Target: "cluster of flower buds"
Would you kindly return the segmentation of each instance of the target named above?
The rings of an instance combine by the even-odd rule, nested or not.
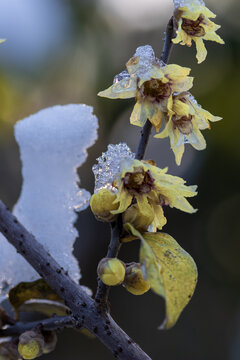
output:
[[[112,286],[123,285],[126,289],[126,290],[135,295],[142,295],[150,289],[150,285],[147,280],[145,280],[141,269],[141,265],[138,263],[125,264],[117,258],[103,258],[100,262],[98,266],[97,272],[102,281],[105,285]]]

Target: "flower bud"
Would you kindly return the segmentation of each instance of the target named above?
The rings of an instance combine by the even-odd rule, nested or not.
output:
[[[0,360],[19,360],[19,354],[17,350],[17,345],[15,339],[4,338],[0,338]]]
[[[110,286],[120,285],[123,281],[125,276],[125,266],[123,262],[116,258],[103,258],[98,265],[97,271],[98,275],[101,279],[104,284]]]
[[[43,349],[42,349],[44,354],[50,353],[51,352],[55,349],[57,341],[57,337],[56,332],[52,331],[44,331],[43,335],[44,337],[44,344]]]
[[[44,343],[44,339],[43,335],[38,332],[34,331],[28,331],[20,335],[19,339],[18,350],[19,354],[24,358],[22,359],[34,359],[39,356],[42,355],[43,351]]]
[[[92,211],[97,219],[104,222],[111,222],[115,220],[117,216],[117,215],[110,214],[112,210],[116,210],[119,206],[119,204],[113,204],[113,203],[116,198],[116,194],[112,193],[110,190],[106,189],[101,189],[100,191],[95,194],[93,194],[90,200],[90,206]]]
[[[148,291],[150,287],[149,283],[144,279],[140,264],[136,263],[132,263],[127,266],[126,273],[124,281],[124,284],[123,284],[126,289],[126,290],[135,295],[141,295]]]
[[[132,204],[123,214],[123,225],[127,223],[129,223],[137,230],[142,232],[147,231],[148,228],[152,223],[154,219],[154,213],[149,213],[144,214],[139,211],[139,208],[137,204]]]

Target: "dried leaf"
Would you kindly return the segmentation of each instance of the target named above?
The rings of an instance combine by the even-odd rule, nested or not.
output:
[[[20,283],[9,291],[9,300],[15,311],[16,318],[18,319],[19,315],[19,308],[22,304],[28,300],[33,299],[46,299],[55,301],[62,302],[62,300],[50,287],[43,279],[40,279],[33,282],[22,282]]]
[[[70,309],[62,303],[56,301],[44,299],[32,299],[26,301],[21,305],[19,306],[18,311],[19,312],[39,312],[46,315],[50,317],[54,314],[58,316],[62,316],[66,315],[67,311]]]

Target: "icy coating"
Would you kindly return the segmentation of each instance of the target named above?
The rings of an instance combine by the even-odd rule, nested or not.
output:
[[[152,77],[148,74],[154,64],[159,64],[160,66],[164,66],[164,64],[162,61],[155,57],[155,54],[153,48],[149,45],[144,45],[146,46],[141,46],[137,48],[133,57],[139,57],[138,65],[136,71],[136,72],[130,74],[125,70],[124,70],[119,74],[114,77],[113,83],[116,83],[123,79],[127,79],[131,77],[137,77],[141,78],[146,77]]]
[[[130,148],[128,147],[126,143],[120,143],[116,145],[109,144],[106,152],[101,154],[103,155],[97,159],[98,163],[94,165],[92,169],[95,176],[95,188],[94,192],[96,193],[100,190],[104,188],[108,189],[114,192],[117,190],[111,185],[116,176],[120,171],[120,164],[122,160],[127,159],[134,159],[135,154],[131,152]]]
[[[200,6],[205,6],[205,5],[204,1],[200,0],[173,0],[174,6],[175,8],[179,8],[186,7],[191,11],[192,7],[197,5]]]
[[[77,261],[72,253],[73,245],[78,233],[74,226],[77,217],[75,209],[82,210],[88,206],[90,195],[86,190],[78,188],[79,178],[76,173],[76,169],[88,158],[86,149],[92,145],[97,138],[98,120],[92,113],[92,107],[84,105],[70,104],[71,105],[57,106],[47,108],[18,122],[15,126],[15,136],[20,148],[20,152],[22,163],[22,169],[23,183],[20,197],[14,208],[14,213],[24,225],[54,257],[64,269],[68,270],[70,276],[77,282],[81,276]],[[21,281],[31,281],[40,277],[25,260],[16,251],[3,236],[0,236],[0,247],[1,251],[0,262],[0,301],[10,288]]]

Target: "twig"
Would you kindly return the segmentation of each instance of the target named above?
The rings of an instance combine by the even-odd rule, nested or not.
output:
[[[173,17],[171,17],[167,25],[165,33],[164,43],[162,53],[160,59],[161,60],[166,64],[167,64],[171,51],[173,45],[172,41],[174,34]]]
[[[150,357],[133,341],[129,337],[114,321],[110,315],[98,309],[95,302],[78,284],[74,282],[55,260],[35,238],[32,234],[27,231],[11,213],[7,207],[0,201],[0,230],[8,240],[49,285],[65,302],[67,306],[71,309],[73,317],[75,321],[75,326],[84,326],[97,336],[100,340],[117,358],[125,360],[150,360]]]
[[[111,237],[110,244],[108,250],[107,257],[117,257],[121,245],[119,241],[122,229],[121,218],[119,215],[117,222],[112,223],[111,228]],[[151,121],[147,120],[142,129],[140,138],[136,154],[134,159],[142,160],[144,156],[148,142],[152,127]],[[167,63],[171,51],[172,45],[172,41],[174,31],[173,26],[173,16],[169,21],[166,29],[164,42],[163,49],[161,56],[161,60],[165,63]],[[96,302],[100,304],[98,305],[107,311],[109,309],[108,298],[110,287],[106,286],[99,278],[98,286],[95,298]]]
[[[148,142],[152,127],[151,121],[147,120],[141,131],[141,135],[137,151],[135,157],[135,159],[140,160],[142,160],[144,156]]]
[[[168,61],[171,51],[173,43],[172,44],[172,40],[174,33],[173,22],[173,18],[172,16],[168,23],[166,29],[164,42],[163,49],[160,59],[166,64]],[[138,160],[142,160],[144,156],[148,142],[152,127],[151,121],[147,120],[141,131],[141,135],[138,146],[135,158]]]
[[[115,222],[111,223],[111,238],[110,243],[108,248],[107,257],[110,258],[117,257],[120,249],[121,245],[120,241],[119,241],[122,230],[122,220],[121,216],[118,216],[117,220]],[[97,291],[96,293],[95,300],[99,305],[101,307],[106,310],[109,310],[108,297],[110,289],[110,287],[105,285],[101,280],[99,278]]]
[[[73,320],[72,316],[55,316],[50,318],[49,318],[32,322],[18,322],[15,324],[11,326],[9,326],[5,329],[0,329],[0,336],[4,337],[7,336],[19,335],[23,333],[24,332],[31,330],[35,328],[39,328],[46,331],[52,330],[56,330],[67,327],[75,327],[77,323]]]

